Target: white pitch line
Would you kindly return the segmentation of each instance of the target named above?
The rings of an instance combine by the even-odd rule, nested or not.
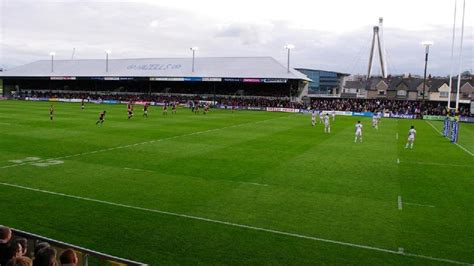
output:
[[[399,136],[397,132],[396,134],[396,140],[400,139],[399,138]]]
[[[453,143],[457,146],[472,156],[474,156],[474,153],[473,153],[458,143]],[[431,127],[441,135],[443,136],[443,133],[438,130],[432,123],[426,120],[425,120]]]
[[[25,165],[28,163],[20,163],[22,164],[9,165],[0,167],[0,169],[2,169],[14,167],[19,166]]]
[[[452,164],[446,163],[428,162],[411,161],[407,161],[403,163],[413,164],[428,165],[449,166],[454,167],[466,167],[470,168],[474,167],[474,165],[470,165]]]
[[[171,216],[201,221],[235,227],[264,232],[303,239],[316,241],[357,248],[399,255],[421,258],[428,260],[443,262],[462,265],[471,265],[471,263],[467,263],[454,260],[434,257],[410,253],[401,253],[400,250],[393,250],[346,242],[321,238],[294,233],[287,232],[241,224],[217,220],[196,216],[176,213],[154,209],[139,207],[89,198],[71,195],[39,189],[1,182],[0,185],[26,190],[48,194],[58,196],[80,200],[93,202],[108,205],[125,208],[161,214]]]
[[[130,168],[126,167],[122,169],[136,171],[149,172],[153,172],[154,174],[154,171],[144,169],[134,168]]]
[[[404,202],[404,204],[411,205],[426,207],[434,208],[436,206],[432,205],[429,205],[416,203]]]
[[[458,143],[455,142],[454,144],[458,146],[460,148],[472,156],[474,156],[474,153],[471,152],[464,147]]]
[[[238,182],[238,183],[251,185],[260,186],[268,186],[268,184],[264,184],[251,182]]]
[[[207,130],[205,131],[199,131],[191,133],[180,135],[165,138],[152,140],[143,142],[126,145],[122,146],[118,146],[111,149],[121,149],[140,145],[149,144],[155,142],[159,142],[172,139],[173,138],[184,137],[193,135],[206,133],[209,132],[221,130],[233,127],[254,124],[279,119],[289,117],[287,116],[279,116],[281,117],[273,118],[269,119],[255,122],[243,123],[225,127]],[[44,160],[60,159],[63,159],[67,157],[65,156],[80,156],[89,154],[93,153],[104,152],[110,150],[110,148],[108,149],[104,149],[93,151],[86,152],[72,155],[68,155],[60,157],[54,158],[49,158]],[[0,169],[20,166],[25,164],[14,164],[16,165],[11,165],[0,167]]]
[[[436,128],[432,123],[426,120],[425,120],[433,129],[441,135],[443,135],[443,133]]]
[[[400,161],[398,157],[397,160],[397,164],[400,164]]]
[[[402,204],[402,198],[399,194],[398,199],[398,209],[401,210],[402,210],[403,206],[402,207],[403,202]]]

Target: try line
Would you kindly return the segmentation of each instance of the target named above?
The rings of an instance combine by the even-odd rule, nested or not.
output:
[[[467,153],[471,155],[472,156],[474,156],[474,153],[473,153],[461,145],[455,142],[454,144],[456,145]],[[441,135],[443,135],[443,133],[438,130],[432,123],[426,120],[425,120],[431,127]]]
[[[0,185],[20,189],[69,198],[119,207],[137,210],[155,213],[188,219],[201,221],[229,226],[270,233],[280,235],[303,239],[316,241],[357,248],[404,256],[420,258],[428,260],[448,263],[462,265],[471,265],[470,263],[462,262],[454,260],[428,256],[417,254],[404,252],[404,251],[381,248],[365,245],[333,240],[310,236],[294,233],[259,227],[248,225],[229,222],[202,217],[159,210],[146,208],[100,200],[96,199],[78,196],[28,187],[9,183],[0,182]]]

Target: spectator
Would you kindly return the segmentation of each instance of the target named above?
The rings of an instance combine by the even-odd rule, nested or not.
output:
[[[60,256],[60,262],[61,266],[76,266],[78,262],[78,259],[76,253],[71,249],[66,249]]]
[[[33,262],[33,266],[57,266],[58,264],[56,258],[57,253],[55,249],[51,247],[43,247],[45,248],[40,249],[36,255]]]
[[[37,244],[34,250],[34,256],[36,257],[39,251],[44,248],[49,247],[50,247],[50,244],[46,242],[41,242]]]
[[[7,266],[32,266],[33,264],[31,259],[27,257],[23,256],[19,256],[19,257],[12,258],[6,265]]]
[[[21,246],[22,252],[21,256],[26,256],[28,243],[26,238],[15,238],[11,241],[11,245],[14,245],[19,244]]]
[[[17,242],[11,241],[9,246],[8,253],[7,261],[9,261],[13,258],[20,257],[23,255],[23,252],[21,244]]]
[[[10,256],[9,247],[9,242],[11,238],[12,234],[11,229],[7,227],[3,226],[0,226],[0,265],[4,265],[7,263]]]

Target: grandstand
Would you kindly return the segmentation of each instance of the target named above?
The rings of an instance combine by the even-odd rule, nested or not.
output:
[[[309,79],[302,73],[293,69],[288,70],[271,57],[211,57],[207,58],[196,58],[194,72],[191,68],[192,64],[191,59],[185,58],[116,59],[106,60],[59,60],[53,61],[41,60],[0,73],[0,78],[3,79],[4,96],[10,96],[14,93],[26,90],[54,90],[99,91],[159,93],[242,95],[276,96],[281,97],[300,98],[307,89]]]

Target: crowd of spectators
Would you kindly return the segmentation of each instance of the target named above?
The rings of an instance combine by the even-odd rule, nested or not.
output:
[[[321,110],[348,111],[357,112],[382,112],[403,115],[414,115],[418,117],[422,115],[446,115],[446,103],[442,102],[395,100],[371,99],[318,98],[311,98],[309,103],[291,101],[288,97],[231,96],[215,95],[155,94],[133,93],[95,92],[63,92],[31,91],[23,93],[22,97],[55,98],[72,98],[92,100],[142,101],[168,103],[174,102],[183,104],[200,101],[211,101],[215,105],[243,107],[254,107],[263,108],[267,107],[298,108]],[[460,105],[460,115],[465,116],[471,116],[469,105]]]
[[[440,102],[432,102],[394,100],[366,99],[323,99],[319,98],[317,99],[312,99],[311,104],[311,109],[322,110],[351,111],[354,112],[381,112],[402,115],[413,115],[417,116],[424,115],[446,115],[446,103]],[[459,112],[461,116],[468,116],[472,115],[468,106],[461,105]]]
[[[4,226],[0,226],[0,266],[76,266],[78,263],[78,258],[75,252],[71,249],[66,249],[58,256],[57,251],[46,242],[41,242],[36,244],[34,250],[30,251],[28,248],[28,243],[27,239],[13,236],[10,228]]]

